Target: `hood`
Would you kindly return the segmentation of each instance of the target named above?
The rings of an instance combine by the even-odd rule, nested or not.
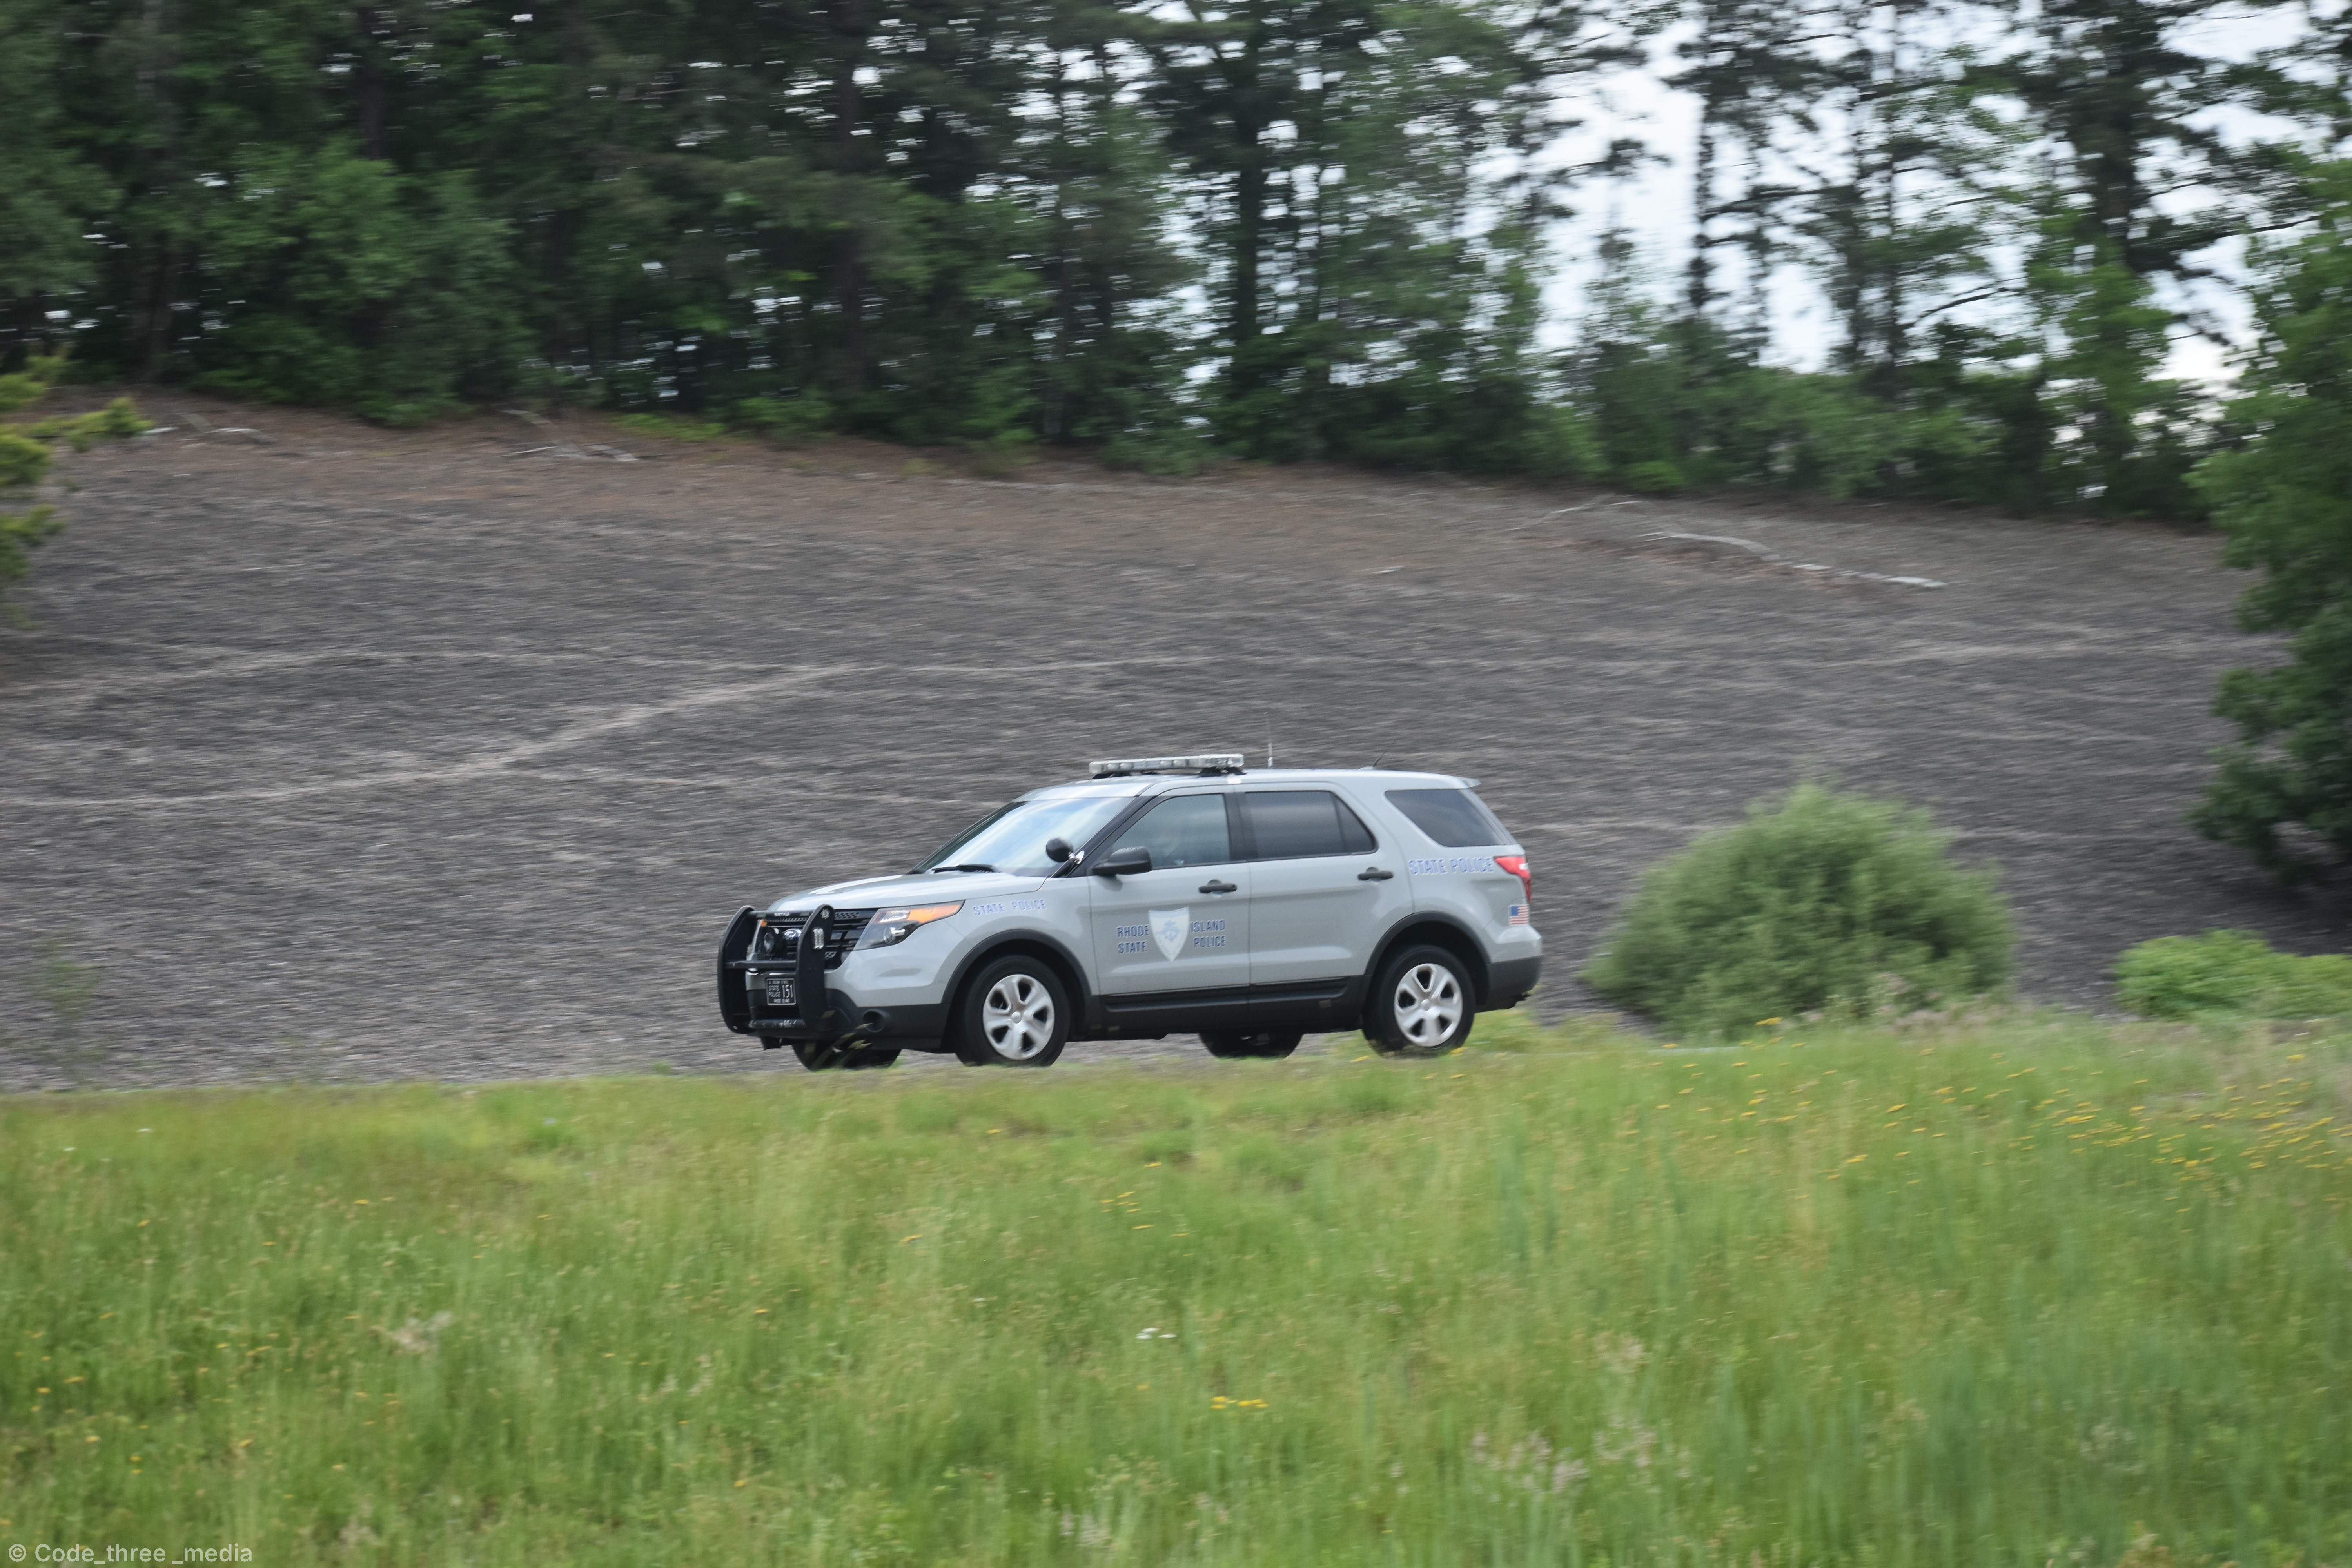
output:
[[[971,872],[888,876],[836,882],[781,898],[770,906],[772,911],[805,911],[826,902],[843,910],[939,903],[1034,891],[1046,878],[994,873]]]

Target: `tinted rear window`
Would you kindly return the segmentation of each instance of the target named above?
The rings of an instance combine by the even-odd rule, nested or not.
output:
[[[1486,847],[1512,843],[1511,836],[1478,798],[1467,789],[1409,789],[1388,791],[1385,797],[1436,845],[1450,847]]]
[[[1353,811],[1329,791],[1254,791],[1239,797],[1254,839],[1255,858],[1267,860],[1369,852],[1376,847],[1373,836]]]

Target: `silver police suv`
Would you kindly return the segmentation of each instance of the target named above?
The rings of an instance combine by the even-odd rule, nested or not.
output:
[[[1435,1056],[1463,1043],[1477,1012],[1515,1006],[1538,983],[1542,942],[1530,921],[1532,875],[1524,852],[1462,777],[1379,769],[1244,771],[1236,753],[1097,761],[1087,781],[1036,788],[976,822],[908,873],[830,884],[737,913],[718,952],[718,999],[726,1026],[772,1048],[789,1045],[808,1068],[887,1067],[905,1049],[953,1053],[969,1065],[1050,1066],[1072,1039],[1137,1039],[1193,1031],[1218,1058],[1286,1058],[1306,1034],[1360,1028],[1383,1052]]]

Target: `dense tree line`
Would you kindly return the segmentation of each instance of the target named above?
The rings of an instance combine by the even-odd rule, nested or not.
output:
[[[2352,162],[2313,170],[2314,222],[2260,258],[2256,341],[2244,372],[2245,395],[2232,410],[2252,438],[2210,457],[2193,477],[2216,505],[2232,565],[2261,569],[2264,577],[2241,599],[2240,618],[2248,630],[2288,634],[2291,659],[2276,668],[2231,670],[2223,679],[2216,710],[2240,726],[2242,742],[2227,751],[2194,820],[2206,836],[2242,847],[2286,882],[2305,882],[2352,863]]]
[[[0,191],[0,288],[8,342],[24,350],[70,338],[84,366],[413,419],[465,401],[523,395],[703,413],[783,429],[837,427],[915,442],[1078,441],[1135,461],[1180,460],[1204,430],[1264,456],[1342,450],[1420,462],[1526,460],[1510,444],[1541,399],[1533,301],[1559,174],[1544,172],[1559,84],[1617,47],[1565,2],[1518,9],[1364,0],[1271,0],[1185,16],[1081,0],[1010,0],[982,7],[867,0],[733,0],[632,9],[563,0],[541,12],[431,0],[350,7],[301,0],[8,0],[0,6],[0,87],[14,130]]]
[[[717,0],[629,7],[600,1],[0,0],[0,347],[19,356],[69,345],[85,372],[352,406],[388,421],[512,396],[674,410],[788,432],[833,427],[918,443],[1083,443],[1121,462],[1181,467],[1202,448],[1600,478],[1646,488],[1776,485],[2139,515],[2195,514],[2189,468],[2231,431],[2163,370],[2168,337],[2197,327],[2183,301],[2235,231],[2295,223],[2305,159],[2346,130],[2345,27],[2315,22],[2280,57],[2223,61],[2189,48],[2195,0],[2042,0],[2023,9],[1927,0],[1678,0],[1633,10],[1567,0],[1235,0],[1226,7],[1094,0]],[[1644,150],[1570,122],[1597,83],[1659,66],[1699,110],[1694,232],[1677,281],[1623,234],[1601,234]],[[1831,363],[1801,374],[1771,359],[1768,288],[1806,278],[1834,315]],[[1597,236],[1602,267],[1566,352],[1544,346],[1543,287],[1561,252]],[[2222,135],[2214,113],[2262,112],[2262,135]]]
[[[1118,464],[1181,470],[1211,451],[1583,478],[1645,489],[1774,487],[2132,517],[2218,518],[2238,563],[2263,571],[2245,623],[2294,639],[2288,665],[2231,676],[2220,705],[2242,731],[2197,820],[2291,878],[2352,859],[2352,7],[2252,4],[2274,47],[2215,54],[2204,0],[1663,0],[1629,9],[1575,0],[0,0],[0,373],[22,392],[59,373],[193,384],[410,422],[492,398],[670,411],[785,434],[836,429],[919,444],[1083,446]],[[1687,244],[1664,257],[1621,220],[1655,153],[1569,111],[1643,74],[1696,109]],[[2168,378],[2171,348],[2233,294],[2256,323],[2237,402]],[[1801,371],[1775,357],[1776,316],[1793,282],[1828,309],[1827,363]],[[1565,323],[1544,304],[1559,260],[1582,251],[1598,268]],[[5,520],[0,579],[55,525],[37,510]]]

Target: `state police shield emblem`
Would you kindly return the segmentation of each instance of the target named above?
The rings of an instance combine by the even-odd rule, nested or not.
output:
[[[1171,961],[1177,958],[1183,948],[1190,926],[1188,907],[1172,910],[1157,910],[1150,911],[1151,929],[1156,942],[1165,957]]]

